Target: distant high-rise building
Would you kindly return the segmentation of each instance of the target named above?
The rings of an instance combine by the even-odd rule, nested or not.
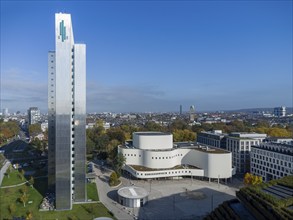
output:
[[[74,44],[73,33],[70,14],[59,13],[55,15],[55,50],[48,53],[48,130],[49,149],[48,164],[48,182],[49,188],[55,192],[55,206],[57,210],[67,210],[72,209],[72,202],[79,202],[86,201],[86,181],[85,166],[86,138],[85,134],[86,130],[86,46],[83,44]]]
[[[30,107],[27,112],[28,112],[28,124],[30,125],[35,124],[39,122],[41,118],[40,114],[40,110],[36,107]]]
[[[8,113],[8,108],[4,108],[2,111],[2,115],[4,116],[8,116],[9,112]]]
[[[282,106],[280,107],[275,107],[274,110],[274,116],[279,117],[285,117],[286,115],[286,107]]]
[[[182,105],[180,105],[180,115],[182,115]]]
[[[191,107],[190,105],[189,117],[190,121],[194,121],[195,119],[195,108],[193,104]]]

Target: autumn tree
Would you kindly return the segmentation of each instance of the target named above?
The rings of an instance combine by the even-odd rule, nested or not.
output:
[[[26,203],[28,200],[28,196],[26,194],[22,194],[20,198],[19,198],[22,203],[23,203],[23,204],[25,208]]]
[[[116,172],[114,172],[116,171],[112,172],[109,178],[109,185],[112,186],[116,185],[118,181],[118,177]]]
[[[247,185],[257,185],[261,183],[262,183],[262,177],[260,176],[254,175],[250,173],[246,173],[244,177],[244,184]]]
[[[21,193],[26,195],[28,190],[27,186],[26,185],[25,183],[20,190]]]
[[[4,122],[3,120],[1,121],[0,122],[0,144],[1,144],[6,141],[10,138],[11,138],[18,134],[20,129],[18,123],[16,121],[12,121]]]
[[[21,180],[24,180],[24,176],[25,172],[22,168],[19,172],[20,172],[20,176]]]
[[[33,217],[32,211],[28,211],[27,213],[26,220],[30,220],[34,218]]]
[[[173,132],[173,136],[174,142],[191,141],[195,141],[195,133],[191,131],[186,129],[182,130],[178,130],[176,128]]]
[[[32,188],[33,188],[34,183],[34,179],[33,176],[30,176],[29,183]]]

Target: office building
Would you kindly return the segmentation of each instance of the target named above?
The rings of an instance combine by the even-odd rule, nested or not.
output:
[[[226,138],[227,134],[224,133],[223,134],[221,130],[216,130],[212,131],[203,131],[199,133],[197,133],[197,141],[198,143],[208,145],[214,147],[226,149]]]
[[[173,135],[169,133],[157,132],[134,132],[132,141],[118,147],[118,152],[122,154],[127,160],[123,169],[130,173],[133,177],[140,179],[165,178],[176,178],[184,176],[195,177],[205,177],[211,179],[226,179],[231,177],[235,173],[232,167],[232,153],[222,149],[203,146],[195,143],[185,142],[173,143]]]
[[[243,173],[250,172],[250,156],[251,146],[260,144],[266,137],[268,135],[264,134],[253,133],[237,132],[232,132],[227,136],[226,141],[226,149],[231,152],[232,152],[232,163],[233,167],[235,167],[237,171],[237,173]]]
[[[263,143],[251,146],[251,173],[255,175],[262,176],[263,181],[268,181],[290,175],[293,175],[293,144],[271,143]]]
[[[28,124],[30,125],[35,124],[39,122],[41,118],[40,114],[40,110],[36,107],[30,107],[28,110]]]
[[[49,143],[48,170],[48,182],[49,188],[53,190],[55,194],[55,208],[58,210],[68,210],[72,209],[72,203],[86,201],[86,188],[85,163],[86,141],[85,131],[86,121],[86,46],[83,44],[75,44],[74,40],[70,14],[59,13],[55,15],[55,51],[48,52],[48,139]]]
[[[282,106],[280,107],[275,107],[274,110],[274,116],[277,117],[285,117],[286,115],[286,107]]]

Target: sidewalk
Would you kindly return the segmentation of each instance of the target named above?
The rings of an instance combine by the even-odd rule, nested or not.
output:
[[[117,189],[124,186],[123,180],[122,179],[122,183],[119,187],[115,188],[111,188],[108,183],[107,180],[110,174],[110,170],[104,170],[106,171],[102,174],[99,168],[94,167],[94,172],[97,174],[96,181],[97,188],[100,202],[102,202],[108,210],[112,212],[117,219],[125,220],[136,219],[132,214],[133,213],[133,209],[127,208],[124,207],[119,204],[108,197],[109,193],[111,194],[116,193]]]

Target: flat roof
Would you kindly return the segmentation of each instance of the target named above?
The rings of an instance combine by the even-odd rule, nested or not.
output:
[[[127,186],[129,187],[124,187],[119,189],[118,192],[119,195],[125,198],[134,199],[140,199],[145,197],[149,195],[149,191],[148,193],[144,188],[133,186]]]
[[[147,132],[134,132],[134,134],[140,135],[151,136],[155,136],[153,135],[157,136],[155,135],[159,136],[166,135],[171,135],[171,133],[163,132],[149,131],[145,131]]]

